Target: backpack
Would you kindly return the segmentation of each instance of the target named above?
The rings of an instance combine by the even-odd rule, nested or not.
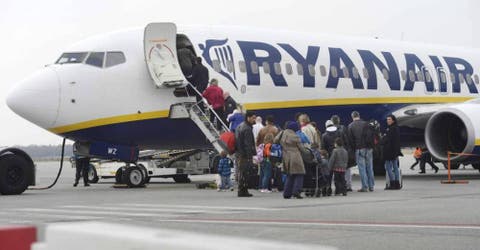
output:
[[[280,144],[271,144],[269,148],[269,156],[270,161],[275,163],[277,162],[281,162],[282,158],[282,148]]]
[[[369,121],[365,126],[363,130],[362,137],[362,139],[364,143],[367,148],[373,148],[378,144],[377,129],[377,122],[375,121]]]

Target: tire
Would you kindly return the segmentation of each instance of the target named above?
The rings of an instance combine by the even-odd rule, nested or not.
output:
[[[90,164],[88,168],[87,174],[88,178],[88,183],[98,183],[99,179],[96,169],[94,165]]]
[[[479,170],[480,170],[480,163],[473,163],[475,164],[471,164],[474,169]]]
[[[451,170],[459,169],[460,165],[460,163],[451,163]],[[446,162],[442,162],[443,165],[445,169],[448,169],[448,163]]]
[[[143,164],[139,164],[138,166],[141,170],[143,174],[143,183],[140,185],[143,185],[149,182],[150,181],[150,177],[148,176],[148,172],[146,168],[145,168]]]
[[[188,177],[188,175],[184,174],[180,174],[182,175],[177,175],[173,177],[174,181],[177,183],[190,183],[191,181]]]
[[[123,179],[123,173],[125,169],[126,168],[122,167],[118,169],[117,170],[115,176],[116,184],[123,184],[125,183]]]
[[[0,157],[0,193],[4,195],[15,195],[23,193],[27,189],[31,179],[33,178],[33,170],[31,165],[23,158],[19,156],[12,154],[8,154]]]
[[[123,174],[123,178],[128,186],[132,188],[141,187],[144,185],[144,180],[145,178],[143,172],[140,167],[136,166],[132,166],[134,167],[127,167]]]

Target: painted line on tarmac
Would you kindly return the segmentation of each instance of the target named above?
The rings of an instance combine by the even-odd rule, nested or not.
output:
[[[84,209],[95,210],[120,211],[127,212],[127,211],[140,212],[168,212],[172,213],[193,214],[205,213],[214,214],[230,214],[237,213],[234,211],[220,211],[200,210],[196,209],[194,210],[190,209],[186,210],[185,208],[174,208],[176,207],[168,208],[153,208],[141,207],[143,208],[137,207],[129,207],[107,206],[91,206],[71,205],[62,206],[62,208]]]
[[[248,210],[267,211],[275,211],[286,210],[283,208],[269,208],[257,207],[253,207],[221,206],[212,206],[190,205],[174,205],[152,204],[136,204],[138,203],[132,204],[126,203],[124,204],[113,204],[116,205],[128,206],[141,207],[156,207],[163,208],[161,207],[170,208],[196,208],[212,210],[212,209],[223,210]]]
[[[222,219],[158,219],[157,222],[174,222],[195,223],[218,224],[245,224],[276,225],[281,225],[320,226],[332,226],[355,227],[401,228],[418,228],[441,229],[467,229],[480,230],[480,224],[453,224],[431,223],[391,223],[387,222],[383,223],[363,222],[327,221],[318,221],[296,220],[262,220]]]
[[[92,215],[101,215],[118,216],[141,217],[160,217],[158,216],[166,217],[164,216],[170,217],[178,215],[179,214],[168,214],[146,213],[125,212],[105,211],[80,211],[61,209],[51,209],[31,208],[27,208],[23,209],[17,209],[17,211],[28,212],[48,213],[61,214],[69,214]]]

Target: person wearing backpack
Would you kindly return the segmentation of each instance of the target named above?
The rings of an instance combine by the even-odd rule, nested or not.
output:
[[[399,130],[396,123],[396,117],[393,115],[387,115],[387,123],[388,127],[385,131],[385,135],[382,137],[381,142],[382,147],[383,157],[385,161],[385,169],[388,175],[388,178],[390,182],[387,189],[395,190],[400,188],[400,175],[398,167],[398,156],[402,155],[400,147],[400,137]]]
[[[374,142],[375,132],[370,129],[368,123],[360,119],[360,115],[358,111],[353,111],[351,115],[353,121],[349,124],[348,129],[348,137],[352,147],[355,151],[355,156],[359,172],[362,185],[361,189],[357,190],[359,192],[366,192],[370,191],[373,192],[375,183],[374,184],[373,163],[373,148]]]
[[[263,193],[270,193],[269,187],[270,185],[272,174],[272,169],[273,165],[270,159],[271,151],[274,137],[272,133],[267,133],[264,138],[264,143],[260,144],[257,148],[257,158],[260,164],[260,184],[259,191]]]

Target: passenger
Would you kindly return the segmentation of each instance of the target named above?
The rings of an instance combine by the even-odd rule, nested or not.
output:
[[[348,153],[343,147],[343,140],[340,138],[336,138],[335,143],[335,148],[333,151],[329,161],[329,168],[333,170],[334,175],[335,189],[335,196],[342,194],[346,197],[347,193],[345,179],[344,175],[348,162]]]
[[[364,131],[368,128],[368,123],[360,119],[360,115],[357,111],[353,111],[351,115],[353,121],[349,124],[348,129],[348,134],[349,142],[351,142],[351,147],[355,149],[355,155],[356,161],[359,171],[362,187],[357,192],[363,192],[374,191],[374,183],[372,147],[367,144]]]
[[[237,104],[233,98],[231,97],[229,92],[225,91],[224,93],[225,109],[225,115],[228,115],[234,112],[234,111],[237,107]]]
[[[76,170],[75,181],[73,185],[75,188],[79,183],[79,181],[82,176],[83,178],[83,182],[85,187],[91,186],[88,182],[88,169],[90,165],[90,159],[91,158],[82,156],[76,155],[75,156],[75,162]]]
[[[349,159],[346,171],[345,172],[345,176],[347,193],[348,192],[354,191],[352,189],[352,184],[351,186],[352,181],[351,168],[356,165],[355,162],[355,151],[351,146],[349,142],[348,137],[347,128],[343,125],[341,123],[340,117],[337,115],[332,115],[331,119],[337,129],[337,131],[342,139],[344,144],[344,148],[348,151]]]
[[[241,108],[238,104],[237,109],[235,109],[232,113],[227,116],[227,122],[229,122],[229,128],[231,132],[235,132],[236,128],[245,120],[244,116],[241,111]]]
[[[415,160],[415,163],[409,168],[412,170],[414,170],[414,167],[420,163],[420,160],[422,155],[422,151],[420,147],[416,147],[415,152],[414,150],[413,156]]]
[[[256,144],[257,146],[263,143],[264,137],[265,139],[266,134],[270,133],[273,134],[274,137],[278,134],[279,130],[277,126],[276,126],[274,122],[274,118],[272,115],[268,115],[267,117],[266,115],[266,124],[259,132],[256,140]]]
[[[318,134],[317,133],[317,129],[316,131],[315,127],[310,124],[310,119],[308,115],[307,114],[303,114],[299,116],[300,126],[301,126],[301,130],[307,137],[309,141],[308,148],[311,148],[312,143],[313,144],[320,145],[320,138]]]
[[[382,147],[383,157],[385,161],[385,169],[388,175],[390,182],[387,189],[400,189],[400,175],[398,167],[398,156],[402,155],[400,147],[400,137],[399,130],[396,123],[396,117],[393,115],[387,115],[387,124],[388,126],[383,137],[382,136],[381,143]]]
[[[197,56],[196,60],[196,64],[193,65],[192,75],[190,79],[189,80],[191,84],[195,87],[197,91],[192,91],[190,86],[189,85],[189,90],[191,91],[191,95],[195,95],[197,97],[197,101],[198,103],[201,99],[201,95],[197,94],[200,93],[200,94],[204,92],[208,85],[209,78],[209,74],[208,70],[202,63],[202,58]]]
[[[322,134],[321,147],[328,152],[329,155],[332,155],[332,152],[335,147],[335,140],[340,137],[339,132],[338,134],[337,128],[331,120],[327,120],[325,124],[326,129],[325,133]]]
[[[191,50],[187,48],[180,48],[177,50],[177,54],[181,70],[184,75],[189,80],[192,76],[193,65],[195,62],[195,57]]]
[[[427,162],[434,170],[436,174],[437,173],[439,169],[433,162],[432,159],[432,157],[428,149],[424,148],[423,150],[422,148],[422,154],[420,162],[420,166],[421,172],[420,170],[419,174],[425,174],[425,166]]]
[[[272,175],[272,169],[273,165],[270,159],[270,152],[272,144],[274,139],[274,134],[268,133],[264,138],[264,143],[260,144],[257,149],[257,156],[259,160],[260,166],[260,184],[259,186],[260,192],[267,193],[271,192],[269,189],[271,181]]]
[[[221,191],[225,191],[229,189],[234,190],[231,181],[231,168],[233,168],[233,162],[231,159],[227,157],[227,153],[226,151],[222,151],[220,155],[221,157],[218,163],[218,172],[220,179],[220,185],[218,189],[216,190]]]
[[[223,91],[218,85],[218,80],[213,78],[210,82],[210,86],[204,91],[202,95],[207,99],[208,103],[212,106],[213,110],[220,118],[224,117],[224,104]],[[218,130],[222,130],[222,122],[218,120],[216,125]],[[213,124],[216,118],[215,114],[210,114],[210,120]]]
[[[325,150],[320,150],[320,162],[319,160],[320,170],[321,175],[323,178],[323,182],[321,186],[320,184],[321,190],[321,192],[324,197],[327,196],[331,196],[332,192],[331,186],[332,178],[332,169],[329,168],[329,156],[327,151]]]
[[[259,131],[265,126],[262,124],[263,120],[262,122],[262,118],[261,116],[257,116],[256,119],[256,121],[254,125],[253,126],[253,132],[255,141],[257,141],[257,137],[259,133]]]
[[[256,117],[255,113],[251,111],[247,111],[245,117],[245,121],[240,124],[235,130],[236,148],[236,152],[238,167],[238,197],[249,197],[254,196],[248,192],[248,186],[247,181],[249,169],[253,168],[253,157],[256,153],[255,144],[253,136],[252,127],[255,122]]]
[[[299,136],[294,132],[299,130],[298,122],[293,121],[289,121],[287,125],[286,129],[278,134],[275,138],[274,142],[282,145],[283,160],[282,158],[283,166],[283,170],[287,176],[285,183],[284,191],[283,196],[286,199],[290,199],[292,196],[298,199],[302,199],[301,190],[303,186],[303,182],[305,173],[305,169],[300,151],[301,143]]]

